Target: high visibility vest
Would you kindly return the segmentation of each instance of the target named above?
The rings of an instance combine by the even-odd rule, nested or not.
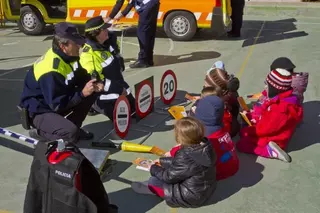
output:
[[[76,71],[79,67],[79,66],[78,62],[67,63],[57,54],[53,52],[52,48],[50,48],[46,53],[46,54],[41,57],[33,64],[34,75],[37,82],[41,76],[52,71],[60,73],[65,79],[65,85],[69,85],[72,81],[75,75],[74,76],[74,71]]]
[[[92,75],[94,71],[97,71],[101,80],[102,80],[106,79],[103,73],[103,69],[108,67],[111,66],[115,59],[114,55],[109,51],[107,50],[96,50],[95,52],[89,44],[85,44],[83,48],[83,50],[80,56],[80,62],[83,67],[88,71],[88,73]]]
[[[129,86],[124,80],[122,73],[121,63],[118,56],[118,53],[115,52],[113,47],[111,45],[109,49],[97,48],[93,48],[90,44],[86,43],[84,47],[80,56],[80,63],[82,67],[86,69],[91,76],[95,71],[99,76],[101,81],[104,81],[105,87],[107,86],[107,90],[105,90],[106,94],[101,95],[100,98],[102,100],[106,100],[117,99],[119,96],[114,87],[110,88],[108,85],[113,84],[110,82],[115,82],[118,86],[116,90],[121,92],[123,88],[127,89],[128,94],[130,93]]]

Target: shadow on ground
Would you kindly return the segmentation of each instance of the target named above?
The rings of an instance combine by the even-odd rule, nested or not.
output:
[[[301,150],[308,147],[320,142],[319,138],[320,122],[320,101],[309,101],[311,102],[306,102],[303,104],[304,112],[304,117],[302,123],[298,125],[298,126],[288,146],[287,151],[290,152]]]
[[[248,188],[253,186],[262,180],[263,176],[262,171],[264,170],[264,166],[256,161],[257,160],[257,156],[240,153],[238,153],[240,163],[240,167],[238,172],[233,176],[224,180],[218,181],[217,188],[212,197],[206,205],[211,205],[224,200],[230,197],[238,192],[243,188]]]
[[[176,64],[181,63],[198,61],[202,60],[213,59],[220,57],[221,55],[220,53],[213,51],[201,51],[197,52],[194,52],[186,54],[178,55],[159,55],[155,54],[154,57],[154,66],[162,66]],[[127,58],[123,61],[125,61],[125,63],[130,62],[136,60],[135,58]]]
[[[274,21],[252,20],[244,20],[243,25],[242,33],[242,37],[238,39],[234,39],[228,38],[225,35],[217,38],[213,36],[211,29],[201,29],[190,42],[198,41],[217,40],[243,40],[242,48],[253,45],[255,41],[255,44],[259,44],[268,43],[274,41],[284,40],[294,38],[306,36],[309,34],[304,31],[297,31],[298,29],[295,23],[298,20],[294,18],[289,18],[287,19],[283,19]],[[157,31],[157,37],[160,38],[167,38],[167,37],[163,30],[159,28]],[[136,37],[136,32],[133,28],[132,30],[128,30],[125,34],[125,36],[130,37]],[[260,34],[256,41],[256,37],[262,27],[263,25],[263,29]]]
[[[114,134],[110,134],[110,136],[105,137],[113,128],[113,124],[106,116],[106,121],[99,122],[90,124],[84,126],[85,129],[94,133],[104,132],[106,134],[101,138],[95,140],[101,140],[107,142],[111,140],[121,141],[125,140],[126,141],[131,141],[135,142],[135,140],[139,139],[148,135],[154,132],[164,132],[169,131],[173,129],[173,125],[168,125],[167,122],[173,119],[170,115],[167,110],[168,107],[181,103],[185,103],[186,101],[185,97],[186,91],[177,90],[175,101],[173,101],[171,105],[164,105],[160,99],[159,101],[159,97],[155,97],[154,111],[142,120],[138,121],[134,118],[132,118],[131,124],[128,135],[124,139],[118,138]],[[140,143],[142,140],[136,142]]]
[[[147,212],[152,209],[158,204],[163,201],[159,197],[150,195],[143,195],[135,193],[130,187],[115,192],[109,193],[108,193],[111,203],[112,203],[116,204],[119,208],[119,213],[125,213],[129,212],[138,213],[143,213]]]
[[[5,75],[1,75],[5,73],[12,71],[10,70],[0,70],[0,90],[0,95],[4,100],[1,105],[0,118],[1,116],[0,123],[0,127],[4,127],[3,128],[15,125],[20,124],[20,119],[17,110],[17,106],[19,103],[23,87],[23,80],[27,72],[30,67],[22,67],[24,68],[11,69],[16,71]]]
[[[30,147],[19,143],[15,141],[10,140],[2,137],[0,137],[0,145],[2,146],[18,152],[20,152],[27,155],[33,156],[34,150],[34,149]]]

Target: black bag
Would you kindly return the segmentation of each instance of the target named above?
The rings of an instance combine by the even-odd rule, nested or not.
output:
[[[108,197],[97,171],[94,167],[81,153],[74,145],[68,146],[64,150],[71,151],[71,155],[57,163],[53,164],[48,161],[48,156],[56,150],[58,142],[49,142],[47,143],[38,143],[36,147],[33,161],[31,167],[24,205],[24,213],[109,213],[117,213],[118,209],[117,206],[110,204]]]

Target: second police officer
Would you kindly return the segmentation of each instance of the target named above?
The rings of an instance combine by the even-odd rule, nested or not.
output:
[[[157,20],[160,4],[160,0],[128,0],[129,4],[125,8],[124,10],[118,13],[124,3],[124,0],[117,0],[117,2],[109,16],[105,21],[108,22],[112,19],[119,20],[123,17],[127,15],[131,10],[133,6],[139,15],[137,34],[140,49],[139,53],[138,58],[134,63],[129,65],[130,68],[144,68],[149,67],[154,65],[153,57],[153,53],[155,42],[157,24]]]
[[[135,100],[128,85],[124,79],[122,73],[124,70],[124,65],[122,56],[120,54],[120,50],[115,34],[109,32],[108,29],[112,24],[105,23],[101,15],[88,20],[85,25],[85,32],[86,42],[84,45],[80,58],[80,63],[93,77],[104,82],[104,92],[101,94],[93,105],[93,109],[98,112],[107,116],[111,120],[113,120],[113,113],[116,100],[120,95],[124,95],[128,98],[131,108],[131,112],[135,112]]]

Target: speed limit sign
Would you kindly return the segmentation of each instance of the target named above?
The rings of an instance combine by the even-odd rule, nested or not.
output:
[[[130,124],[131,112],[130,105],[128,99],[124,96],[120,96],[117,100],[115,104],[114,111],[114,126],[117,134],[120,138],[124,138],[127,134],[129,130]]]
[[[161,79],[160,86],[160,92],[163,103],[169,105],[174,99],[176,95],[177,87],[177,79],[175,73],[171,70],[167,70],[163,75]]]

